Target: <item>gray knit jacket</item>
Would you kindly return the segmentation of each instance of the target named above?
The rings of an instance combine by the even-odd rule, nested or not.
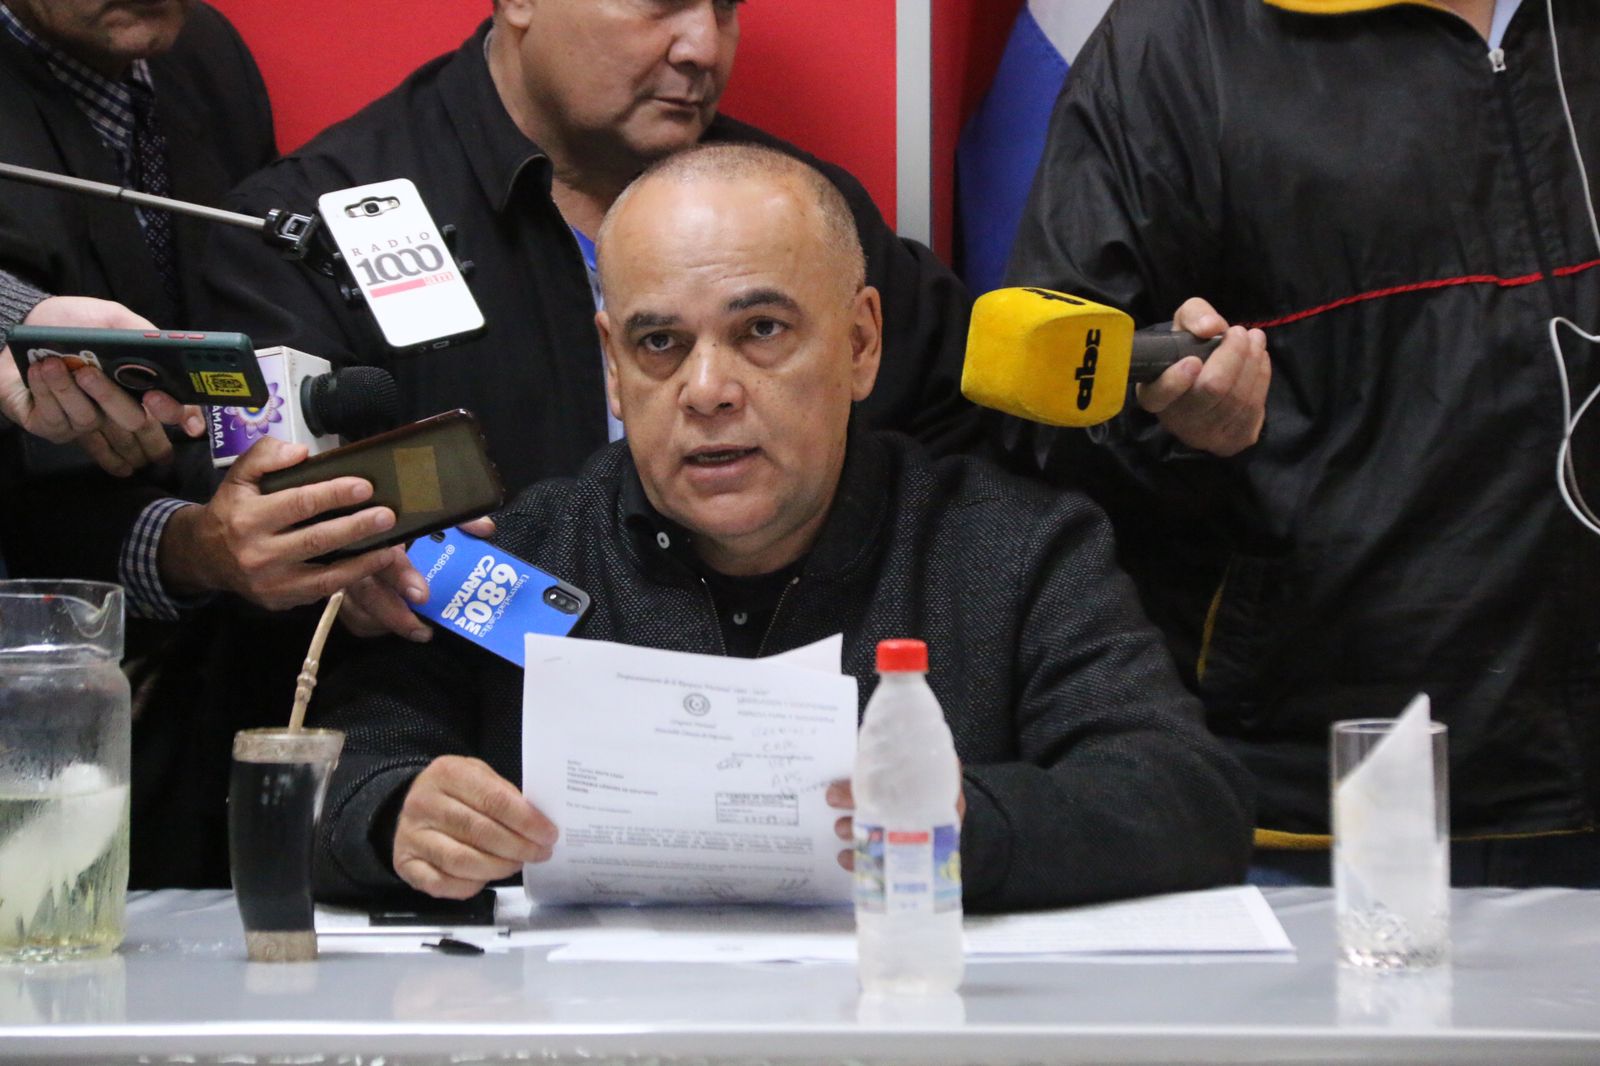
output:
[[[930,681],[954,734],[968,806],[961,840],[965,905],[976,912],[1041,907],[1216,885],[1242,878],[1250,856],[1253,792],[1245,772],[1204,729],[1199,703],[1181,686],[1161,640],[1140,612],[1133,586],[1115,566],[1109,523],[1084,497],[1033,486],[970,457],[931,461],[904,436],[855,432],[851,436],[839,491],[822,533],[772,620],[762,653],[782,652],[843,631],[845,670],[859,679],[863,704],[875,687],[874,649],[881,638],[918,637],[930,645]],[[346,730],[346,747],[328,794],[318,856],[318,893],[327,898],[368,897],[401,888],[390,862],[396,811],[411,781],[433,758],[446,754],[476,755],[513,783],[521,780],[521,673],[514,666],[453,636],[441,634],[425,647],[394,640],[369,643],[361,658],[327,665],[320,724]],[[624,501],[638,478],[624,442],[598,452],[578,477],[537,483],[497,517],[497,544],[590,593],[594,603],[573,635],[689,652],[720,653],[720,627],[706,587],[684,560],[658,546],[656,522],[632,517]]]
[[[0,346],[5,345],[10,331],[24,319],[38,303],[47,298],[47,294],[8,272],[0,270]]]

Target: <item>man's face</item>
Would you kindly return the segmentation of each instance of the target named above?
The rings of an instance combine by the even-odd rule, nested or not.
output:
[[[869,394],[877,371],[882,327],[878,295],[872,288],[856,290],[847,258],[826,243],[807,192],[790,179],[753,178],[734,182],[704,177],[690,184],[656,180],[636,190],[607,231],[603,255],[606,309],[597,319],[607,354],[607,389],[612,411],[625,422],[627,438],[647,496],[660,512],[696,534],[701,557],[724,574],[759,574],[779,569],[808,551],[830,508],[842,465],[850,405]]]
[[[521,51],[523,83],[534,108],[568,145],[625,153],[641,164],[696,144],[713,117],[732,68],[739,32],[737,9],[742,0],[502,0],[502,16],[525,28]]]
[[[183,26],[193,0],[7,0],[7,4],[36,34],[71,55],[108,74],[120,75],[133,60],[150,58],[171,48]]]

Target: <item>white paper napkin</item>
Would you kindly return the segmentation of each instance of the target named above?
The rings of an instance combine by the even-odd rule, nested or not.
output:
[[[1444,853],[1437,840],[1430,704],[1427,694],[1419,694],[1365,760],[1336,786],[1334,797],[1338,858],[1353,881],[1354,894],[1400,915],[1421,918],[1437,906],[1441,878],[1449,877],[1437,869]]]

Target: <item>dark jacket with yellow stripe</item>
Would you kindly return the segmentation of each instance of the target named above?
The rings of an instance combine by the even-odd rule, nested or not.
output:
[[[1053,116],[1050,141],[1012,261],[1012,281],[1071,291],[1129,309],[1142,324],[1167,319],[1186,297],[1204,296],[1230,321],[1266,327],[1274,370],[1263,441],[1231,461],[1187,453],[1140,411],[1123,415],[1094,446],[1083,433],[1063,434],[1050,461],[1054,474],[1087,485],[1114,514],[1125,564],[1207,706],[1209,722],[1259,778],[1259,825],[1300,834],[1327,832],[1327,727],[1338,718],[1395,715],[1414,692],[1425,691],[1450,731],[1454,829],[1461,835],[1539,832],[1593,826],[1600,781],[1600,542],[1562,507],[1556,484],[1562,398],[1546,324],[1557,314],[1600,329],[1600,238],[1593,232],[1557,86],[1544,0],[1525,0],[1495,53],[1465,21],[1436,5],[1355,0],[1121,0],[1082,50]],[[1579,143],[1594,177],[1600,166],[1600,7],[1587,0],[1553,0],[1555,31]],[[1600,382],[1600,352],[1569,334],[1562,341],[1577,398]],[[1594,435],[1577,439],[1578,471],[1597,498]]]

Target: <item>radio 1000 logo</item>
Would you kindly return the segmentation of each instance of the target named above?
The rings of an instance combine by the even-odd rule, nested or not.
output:
[[[369,296],[378,297],[422,286],[453,281],[457,274],[449,268],[450,258],[430,231],[422,231],[412,236],[390,239],[348,249],[347,258],[351,268],[369,291]]]

